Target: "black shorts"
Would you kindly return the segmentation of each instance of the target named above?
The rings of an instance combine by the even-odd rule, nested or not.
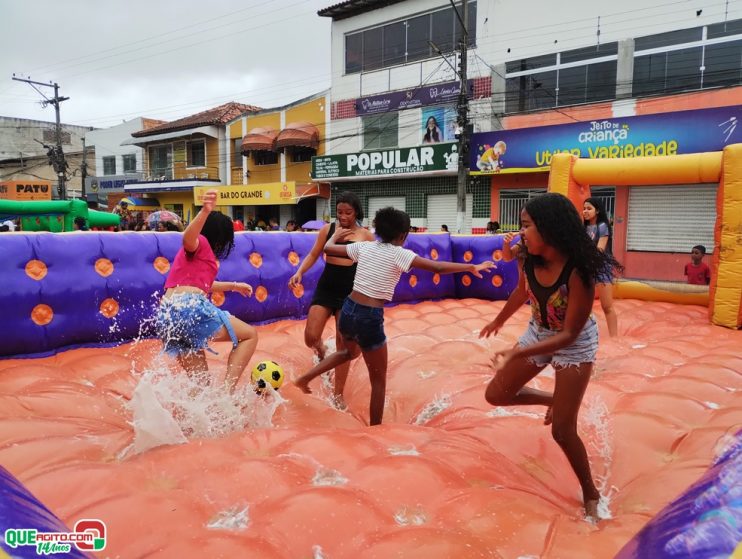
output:
[[[310,306],[318,305],[332,310],[334,315],[342,308],[344,300],[352,291],[357,265],[347,266],[342,266],[331,264],[326,264],[313,296]]]

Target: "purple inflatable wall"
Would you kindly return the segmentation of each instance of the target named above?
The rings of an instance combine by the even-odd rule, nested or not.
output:
[[[154,333],[146,326],[161,293],[170,264],[181,244],[181,235],[177,233],[87,233],[41,233],[7,234],[0,236],[0,286],[0,307],[3,311],[3,334],[0,338],[0,356],[36,356],[79,345],[119,343]],[[218,305],[250,323],[259,323],[284,318],[300,318],[305,316],[323,266],[321,261],[303,276],[303,290],[293,291],[288,288],[288,281],[313,246],[317,235],[279,232],[251,233],[236,234],[234,251],[220,265],[218,279],[245,281],[253,286],[255,293],[250,299],[231,292],[214,300]],[[432,298],[467,297],[505,300],[517,281],[516,264],[497,261],[498,269],[479,280],[469,274],[438,275],[416,269],[402,276],[393,302],[414,302]],[[445,234],[412,234],[405,245],[421,256],[433,259],[473,263],[490,259],[499,260],[502,236],[452,236]]]

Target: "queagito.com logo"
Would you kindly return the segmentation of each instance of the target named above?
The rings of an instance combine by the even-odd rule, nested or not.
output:
[[[35,546],[37,555],[50,555],[70,552],[73,545],[80,551],[102,551],[106,545],[106,526],[104,522],[98,519],[82,519],[77,521],[72,532],[48,532],[27,528],[11,528],[6,530],[4,534],[4,541],[7,546],[13,549],[23,546]]]

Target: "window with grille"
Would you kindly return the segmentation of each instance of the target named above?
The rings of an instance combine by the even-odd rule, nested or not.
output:
[[[136,173],[136,154],[127,154],[122,156],[123,168],[123,173]]]
[[[671,252],[688,253],[694,245],[701,244],[705,245],[710,253],[714,243],[714,228],[716,217],[716,197],[717,185],[698,185],[644,186],[630,187],[627,225],[627,250],[632,251]]]
[[[206,157],[205,140],[199,140],[197,141],[189,141],[187,147],[188,162],[187,167],[206,167]]]
[[[116,160],[115,156],[107,156],[102,158],[103,164],[103,175],[116,175]]]
[[[499,221],[501,230],[505,232],[512,231],[518,231],[520,228],[520,215],[521,211],[530,199],[546,192],[546,188],[535,188],[533,189],[502,189],[500,192],[500,204]]]
[[[278,163],[278,153],[269,151],[252,151],[251,154],[253,158],[254,164],[259,166],[266,165],[272,165]]]

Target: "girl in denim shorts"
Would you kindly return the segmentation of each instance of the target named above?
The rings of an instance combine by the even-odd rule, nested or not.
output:
[[[598,346],[598,331],[592,312],[596,281],[606,269],[614,270],[621,267],[609,254],[598,249],[585,230],[581,217],[569,199],[559,194],[550,193],[531,199],[521,213],[521,236],[525,253],[518,284],[498,316],[481,330],[480,337],[496,334],[510,317],[526,302],[530,300],[531,318],[528,328],[514,348],[496,353],[493,362],[497,373],[486,389],[485,398],[493,405],[545,405],[548,409],[545,424],[552,424],[552,435],[566,455],[581,484],[586,517],[597,521],[597,509],[600,495],[593,480],[585,447],[577,432],[578,411],[592,371]],[[527,383],[549,364],[554,367],[556,380],[553,393],[526,387]]]
[[[212,211],[216,202],[217,190],[209,190],[204,197],[202,208],[183,233],[183,245],[177,253],[165,284],[165,293],[156,314],[155,323],[166,352],[175,356],[189,375],[203,374],[208,370],[204,350],[210,341],[232,341],[233,348],[229,356],[225,381],[226,387],[232,393],[257,346],[257,332],[255,328],[215,306],[208,297],[209,292],[235,291],[245,296],[252,295],[252,287],[246,283],[215,281],[218,269],[217,258],[226,258],[234,245],[234,232],[232,220],[221,213]]]
[[[342,244],[352,232],[348,229],[338,228],[324,249],[327,256],[346,257],[358,263],[352,291],[344,302],[338,322],[338,328],[346,347],[327,357],[297,380],[295,384],[305,392],[310,393],[309,382],[323,373],[357,357],[362,353],[368,368],[371,385],[370,412],[370,425],[381,424],[384,409],[387,366],[387,347],[384,329],[384,304],[392,300],[394,290],[402,272],[407,272],[413,267],[441,274],[468,272],[481,278],[481,272],[494,267],[493,262],[484,262],[478,265],[435,261],[420,257],[410,250],[402,248],[410,229],[410,218],[405,212],[389,207],[377,211],[374,222],[375,230],[379,240],[353,243],[349,245]]]

